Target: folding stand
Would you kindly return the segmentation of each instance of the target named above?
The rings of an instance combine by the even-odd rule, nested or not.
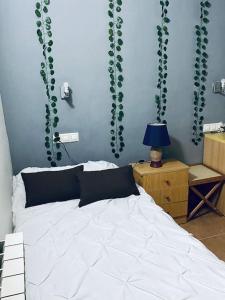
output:
[[[190,189],[200,200],[200,201],[196,207],[190,212],[188,217],[188,221],[194,217],[194,216],[200,209],[205,204],[216,213],[221,216],[223,216],[223,214],[218,210],[216,206],[218,199],[220,191],[220,187],[221,188],[225,178],[225,176],[203,165],[194,165],[196,166],[191,166],[189,170],[189,185]],[[198,187],[204,184],[210,184],[214,185],[206,195],[203,195],[203,193],[199,191]],[[210,200],[213,197],[211,196],[216,196],[216,200],[214,197],[215,203],[214,205]]]

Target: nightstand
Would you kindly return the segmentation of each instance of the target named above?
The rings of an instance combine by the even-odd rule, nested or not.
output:
[[[149,163],[139,164],[133,164],[134,176],[136,181],[139,185],[143,187],[148,194],[153,197],[154,201],[176,220],[177,223],[185,223],[187,219],[188,209],[188,173],[189,167],[183,163],[179,161],[173,160],[165,161],[161,168],[154,168],[150,167]]]

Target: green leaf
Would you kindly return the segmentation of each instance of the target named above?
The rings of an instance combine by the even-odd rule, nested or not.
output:
[[[123,19],[121,17],[117,17],[117,21],[119,24],[123,24]]]
[[[37,34],[40,38],[42,36],[42,32],[39,28],[37,31]]]
[[[37,2],[36,4],[36,8],[39,9],[41,8],[41,6],[40,2]]]
[[[119,75],[118,78],[119,81],[123,81],[124,79],[122,75]]]
[[[163,17],[165,18],[163,19],[165,23],[169,23],[170,21],[171,20],[167,17]]]
[[[48,10],[47,6],[44,6],[43,8],[43,12],[46,13],[48,12]]]
[[[203,21],[206,25],[207,24],[209,23],[209,19],[205,17],[204,19],[203,17]]]
[[[53,57],[49,56],[48,59],[49,63],[53,63],[54,60]]]
[[[51,19],[48,15],[48,17],[46,17],[45,21],[47,24],[51,24]]]
[[[51,164],[52,167],[56,167],[57,166],[56,162],[52,161]]]
[[[42,24],[41,21],[37,21],[37,23],[36,21],[37,27],[41,27]]]
[[[119,38],[118,41],[118,43],[121,47],[123,44],[123,43],[122,39]]]
[[[35,12],[36,16],[39,18],[41,18],[41,12],[40,11],[36,9]]]
[[[208,1],[206,1],[205,4],[206,7],[209,8],[211,7],[211,3]]]
[[[112,18],[113,18],[113,14],[111,10],[109,10],[108,13],[109,17]]]

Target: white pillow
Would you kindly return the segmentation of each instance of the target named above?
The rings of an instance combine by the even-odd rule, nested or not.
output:
[[[22,178],[21,173],[33,173],[47,171],[56,171],[68,169],[72,168],[76,166],[83,165],[84,167],[84,171],[95,171],[109,169],[117,168],[118,166],[112,163],[111,163],[104,161],[88,161],[87,163],[83,163],[78,165],[73,165],[65,166],[61,167],[47,168],[29,167],[24,169],[19,173],[15,176],[13,178],[13,189],[12,204],[12,208],[13,214],[15,214],[19,211],[24,210],[26,201],[26,195],[24,183]]]

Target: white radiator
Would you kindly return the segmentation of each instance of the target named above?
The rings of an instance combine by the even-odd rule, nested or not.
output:
[[[0,300],[25,300],[25,267],[24,250],[23,233],[16,233],[14,234],[10,234],[6,235],[5,241],[0,242]]]

